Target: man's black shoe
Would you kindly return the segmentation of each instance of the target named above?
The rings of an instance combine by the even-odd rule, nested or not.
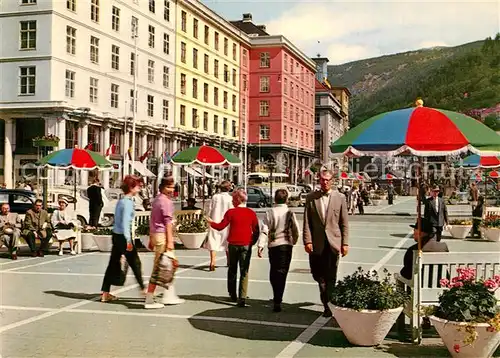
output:
[[[332,317],[332,313],[330,309],[328,308],[327,307],[324,311],[322,316],[326,318]]]
[[[241,299],[243,300],[239,300],[237,304],[237,307],[246,307],[246,305],[245,300]]]
[[[276,312],[280,312],[282,311],[281,304],[279,304],[275,303],[274,306],[273,311]]]

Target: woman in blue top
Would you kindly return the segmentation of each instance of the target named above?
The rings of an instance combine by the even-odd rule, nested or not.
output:
[[[118,298],[110,294],[111,285],[119,286],[124,284],[120,281],[121,274],[121,258],[123,254],[131,268],[143,293],[145,289],[142,276],[141,262],[136,249],[133,243],[133,236],[131,231],[134,218],[134,202],[133,197],[138,194],[141,189],[141,182],[140,178],[129,175],[124,178],[121,188],[124,192],[125,196],[119,200],[115,209],[114,224],[112,238],[113,244],[109,263],[103,280],[101,302],[107,302],[112,301]]]

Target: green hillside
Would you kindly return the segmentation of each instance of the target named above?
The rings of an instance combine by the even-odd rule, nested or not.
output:
[[[417,97],[422,97],[426,106],[459,111],[493,106],[500,102],[500,33],[494,38],[454,47],[445,47],[420,50],[358,61],[336,66],[329,66],[329,83],[348,87],[353,94],[350,113],[352,126],[356,125],[368,118],[379,113],[411,106]],[[466,99],[464,93],[468,94]]]

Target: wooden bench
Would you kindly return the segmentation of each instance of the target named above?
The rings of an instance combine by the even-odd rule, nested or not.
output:
[[[413,277],[410,281],[398,274],[394,275],[397,281],[398,289],[405,290],[410,293],[410,301],[403,311],[398,320],[397,326],[401,337],[403,333],[405,325],[405,315],[410,318],[410,326],[412,330],[412,341],[417,344],[421,343],[422,335],[421,324],[422,314],[421,310],[423,306],[437,305],[439,301],[439,297],[445,288],[440,287],[440,278],[451,278],[457,276],[456,269],[460,267],[468,267],[476,269],[478,279],[487,279],[500,274],[500,252],[456,252],[438,253],[426,252],[422,253],[422,269],[419,273],[417,262],[418,256],[418,252],[414,250],[413,261]],[[500,300],[500,290],[497,290],[496,295]]]
[[[483,219],[490,215],[500,215],[500,207],[486,207],[484,211],[483,218]]]

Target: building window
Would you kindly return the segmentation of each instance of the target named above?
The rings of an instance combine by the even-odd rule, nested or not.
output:
[[[99,22],[99,0],[91,0],[91,20],[95,22]]]
[[[199,127],[198,116],[198,110],[195,108],[193,108],[192,111],[192,127],[196,129]]]
[[[186,93],[186,76],[185,74],[181,74],[181,84],[180,82],[181,90],[181,94],[185,95]]]
[[[233,69],[232,72],[232,85],[235,86],[237,85],[237,73],[236,69]]]
[[[199,23],[198,19],[193,19],[193,37],[197,39],[198,39],[198,27]]]
[[[229,82],[229,70],[227,65],[224,65],[224,80],[226,83]]]
[[[260,140],[269,140],[270,133],[270,129],[269,125],[260,125],[259,128]]]
[[[192,95],[194,99],[197,99],[198,97],[198,80],[194,78],[193,77],[192,84]]]
[[[227,56],[228,56],[228,39],[226,38],[224,38],[224,55]]]
[[[204,112],[203,117],[203,129],[204,131],[208,131],[208,112]]]
[[[287,118],[288,105],[286,101],[284,103],[283,117],[286,118]]]
[[[90,43],[90,61],[93,63],[98,64],[99,62],[99,38],[97,38],[93,36],[91,36]]]
[[[247,89],[247,76],[245,73],[243,76],[243,91],[246,91]]]
[[[181,30],[184,32],[188,31],[187,30],[187,13],[185,11],[181,11]]]
[[[115,31],[119,31],[120,23],[120,9],[114,6],[112,8],[112,29]]]
[[[66,70],[65,75],[65,96],[70,98],[74,98],[75,84],[75,73],[74,71]]]
[[[214,115],[213,122],[213,129],[214,133],[218,134],[219,130],[218,126],[219,124],[218,120],[218,116],[216,115]]]
[[[181,43],[181,61],[182,63],[186,63],[186,43],[182,42]]]
[[[78,122],[68,121],[66,121],[65,130],[65,148],[74,148],[77,144],[78,146]]]
[[[219,51],[219,34],[220,33],[216,32],[214,34],[214,46],[215,50]]]
[[[154,96],[152,95],[147,95],[147,113],[148,117],[153,117],[154,115]]]
[[[111,89],[110,106],[113,108],[118,108],[119,96],[119,85],[115,84],[111,84]]]
[[[269,52],[263,52],[261,53],[260,54],[260,68],[269,68],[270,66],[270,56]]]
[[[204,102],[208,103],[209,99],[208,100],[209,96],[209,85],[206,83],[204,83]]]
[[[296,123],[299,123],[299,109],[300,108],[296,107]]]
[[[290,117],[289,115],[290,121],[293,121],[294,106],[292,105],[290,105],[290,113],[289,111]]]
[[[66,6],[68,10],[75,12],[76,10],[76,0],[66,0]]]
[[[180,108],[180,124],[184,126],[185,126],[186,120],[186,109],[185,105],[181,105]]]
[[[162,117],[163,121],[168,122],[169,118],[169,101],[165,99],[163,99],[162,113]]]
[[[259,115],[262,116],[269,116],[269,101],[265,100],[261,101],[260,102],[259,111]]]
[[[155,13],[155,0],[149,0],[149,11],[153,13]]]
[[[169,86],[169,67],[167,66],[163,66],[163,86],[164,88],[168,88]]]
[[[293,74],[293,59],[290,59],[290,73]]]
[[[287,142],[287,127],[285,124],[283,134],[284,138],[284,142]]]
[[[219,105],[219,89],[216,87],[214,87],[214,105],[217,106]]]
[[[233,56],[233,60],[236,61],[237,59],[237,47],[236,43],[233,43],[232,52]]]
[[[138,28],[139,22],[138,18],[137,18],[133,16],[131,18],[131,37],[133,38],[138,37]]]
[[[261,77],[260,78],[260,92],[263,93],[269,92],[270,88],[269,87],[269,77],[267,76],[263,76]]]
[[[111,67],[116,70],[119,70],[119,47],[115,45],[112,45],[112,52],[111,63]]]
[[[72,27],[68,26],[66,28],[67,32],[66,41],[66,52],[69,54],[75,55],[76,53],[76,29]]]
[[[228,120],[227,118],[223,118],[223,135],[227,135],[228,133]]]
[[[227,109],[228,107],[228,93],[229,92],[225,91],[223,93],[223,105],[224,109]]]
[[[134,91],[132,88],[130,91],[130,111],[133,112],[137,112],[137,100],[136,102],[137,95],[137,91],[135,91],[135,97],[134,95]]]
[[[88,128],[87,142],[88,144],[92,144],[92,150],[96,152],[100,152],[100,127],[98,127],[94,125],[89,125]]]
[[[148,60],[148,82],[150,83],[154,83],[154,75],[155,61],[151,60]]]
[[[163,52],[168,55],[170,51],[169,52],[170,48],[169,43],[170,37],[169,39],[169,34],[165,33],[164,33],[163,40]]]
[[[206,25],[205,24],[204,31],[204,43],[207,45],[209,45],[209,27]]]
[[[315,113],[315,124],[320,124],[320,113]]]
[[[243,53],[242,58],[243,66],[246,67],[247,67],[248,57],[248,51],[245,49],[243,49]]]
[[[169,0],[164,0],[164,20],[170,22],[170,4]]]
[[[302,109],[301,111],[301,124],[304,125],[305,123],[304,111]]]
[[[285,71],[287,70],[288,66],[288,55],[286,54],[284,54],[284,67],[283,67]]]
[[[110,129],[110,144],[114,144],[115,146],[115,153],[120,153],[121,141],[121,131],[116,129]]]
[[[284,82],[284,94],[287,95],[288,93],[288,81],[285,77]]]
[[[232,120],[232,127],[231,125],[232,133],[232,137],[236,137],[237,136],[237,132],[236,121],[234,120]]]
[[[37,0],[22,0],[21,3],[23,5],[33,5],[37,3]]]
[[[131,53],[130,60],[130,75],[134,76],[135,74],[135,57],[135,53]]]
[[[193,49],[193,68],[198,69],[198,51],[197,49]]]
[[[154,26],[150,25],[148,25],[148,45],[150,48],[154,48],[155,44],[155,30]]]
[[[37,22],[35,21],[20,21],[20,48],[24,50],[32,50],[36,49],[36,40],[37,30],[36,32]]]
[[[214,76],[217,78],[219,78],[219,62],[216,58],[214,61]]]
[[[237,99],[236,95],[232,95],[232,109],[235,113],[237,110]]]
[[[204,71],[207,75],[209,72],[209,55],[205,54],[204,57]]]
[[[89,99],[90,103],[98,103],[98,80],[99,79],[90,77],[89,95]]]

